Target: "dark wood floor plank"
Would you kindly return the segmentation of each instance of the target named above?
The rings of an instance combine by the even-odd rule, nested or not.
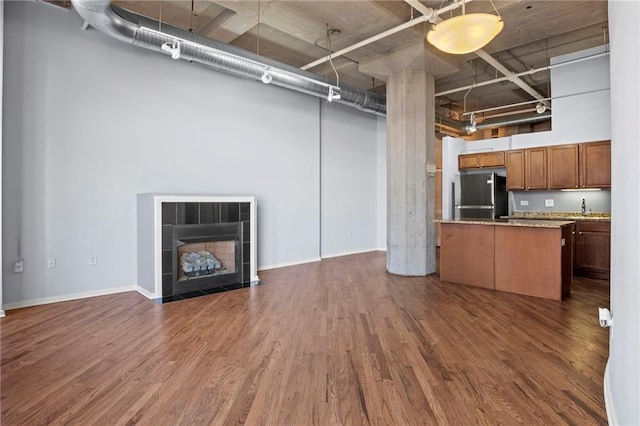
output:
[[[3,425],[76,424],[256,424],[260,425],[401,424],[606,424],[602,380],[608,353],[608,332],[597,325],[597,307],[609,305],[608,281],[575,278],[570,299],[558,302],[442,282],[435,277],[398,277],[385,272],[385,253],[368,253],[261,272],[262,286],[158,305],[133,292],[15,310],[0,321],[1,345],[1,420]]]

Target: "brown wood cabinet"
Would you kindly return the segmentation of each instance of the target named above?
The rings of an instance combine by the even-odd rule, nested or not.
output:
[[[511,150],[506,152],[506,182],[507,190],[522,190],[526,189],[525,184],[525,150]]]
[[[547,149],[543,147],[541,148],[534,148],[525,150],[525,162],[526,190],[548,189],[547,170]]]
[[[548,159],[548,163],[549,189],[558,189],[579,188],[579,144],[569,145],[551,146],[547,147]]]
[[[609,279],[610,263],[610,222],[581,221],[577,221],[576,225],[574,270],[576,275],[578,275],[601,279]]]
[[[580,147],[580,187],[585,188],[606,188],[611,186],[611,155],[610,140],[581,144]]]
[[[488,168],[505,167],[505,151],[496,151],[494,152],[489,152],[469,154],[462,154],[458,156],[458,162],[459,170],[465,170],[483,168]]]
[[[452,223],[441,223],[440,274],[441,280],[492,289],[495,289],[494,266],[494,226],[488,225],[458,224]]]
[[[506,156],[507,180],[507,190],[528,190],[547,189],[547,165],[546,148],[542,148],[536,148],[520,150],[512,150],[508,151]]]
[[[440,280],[556,300],[562,299],[570,294],[572,249],[571,242],[572,222],[564,222],[556,227],[547,227],[498,224],[491,222],[480,224],[446,221],[441,223],[442,235],[442,245],[440,251]]]

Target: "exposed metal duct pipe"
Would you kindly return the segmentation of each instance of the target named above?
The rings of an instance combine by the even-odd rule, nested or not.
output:
[[[240,77],[261,81],[344,104],[364,111],[382,115],[386,114],[386,96],[345,85],[338,86],[321,81],[319,76],[223,43],[218,42],[178,28],[116,8],[110,7],[110,0],[72,0],[72,4],[77,12],[85,21],[98,30],[121,41],[161,53],[171,55],[175,59],[182,59],[201,64],[216,70]],[[161,26],[162,32],[155,30]]]
[[[462,134],[467,136],[472,134],[479,130],[492,129],[507,126],[540,122],[545,121],[551,118],[551,112],[547,112],[542,114],[536,114],[514,118],[508,119],[487,120],[477,124],[474,130],[469,122],[462,127]]]

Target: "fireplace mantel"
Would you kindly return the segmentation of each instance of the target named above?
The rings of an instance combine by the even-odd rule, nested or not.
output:
[[[137,290],[146,297],[150,299],[158,300],[163,298],[163,204],[167,207],[171,203],[195,205],[219,205],[232,205],[239,203],[249,203],[249,223],[244,223],[249,230],[248,244],[249,248],[248,258],[250,259],[248,268],[251,285],[256,285],[259,281],[257,273],[257,245],[256,234],[257,216],[256,197],[252,196],[187,195],[183,194],[150,193],[145,193],[137,195],[137,226],[138,244],[137,251],[138,277]]]

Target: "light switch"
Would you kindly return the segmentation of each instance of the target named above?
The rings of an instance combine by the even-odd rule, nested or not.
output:
[[[520,203],[521,206],[528,206],[529,204],[528,200],[521,200]]]
[[[553,207],[554,205],[554,199],[545,199],[545,207]]]

